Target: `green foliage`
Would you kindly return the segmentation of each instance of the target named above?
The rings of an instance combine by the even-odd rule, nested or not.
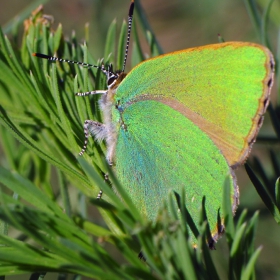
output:
[[[167,213],[164,204],[155,224],[145,220],[131,202],[128,196],[118,183],[104,159],[105,144],[90,141],[87,152],[82,159],[77,156],[83,144],[84,138],[82,122],[87,119],[101,120],[96,97],[88,98],[75,97],[73,93],[105,88],[105,79],[101,73],[95,69],[84,69],[75,65],[52,63],[32,57],[32,53],[38,52],[90,63],[99,64],[87,51],[86,43],[79,46],[74,35],[70,40],[65,40],[62,34],[62,25],[55,32],[40,11],[28,20],[20,49],[13,45],[7,37],[0,33],[0,115],[1,143],[6,159],[4,167],[0,167],[0,181],[3,187],[0,197],[0,218],[2,222],[0,241],[2,245],[0,249],[0,275],[19,274],[36,271],[73,273],[97,279],[221,279],[220,273],[214,265],[212,253],[205,242],[210,237],[202,201],[200,228],[189,227],[198,238],[198,246],[194,250],[189,239],[189,229],[186,225],[191,225],[191,218],[184,204],[184,193],[176,194],[181,216],[178,220],[178,206],[169,198],[173,209],[172,213]],[[225,235],[228,246],[227,267],[225,267],[229,279],[255,279],[255,264],[262,248],[254,249],[254,241],[258,211],[250,219],[244,209],[235,224],[231,212],[228,182],[226,180],[224,188]],[[104,62],[117,61],[117,67],[122,68],[123,50],[126,40],[126,23],[122,26],[121,35],[116,35],[116,23],[114,20],[108,31],[105,48]],[[250,170],[250,176],[269,209],[279,224],[279,181],[273,190],[262,185],[269,186],[270,182],[262,175],[262,184]],[[104,221],[100,223],[91,220],[86,210],[85,202],[81,199],[77,210],[71,205],[69,183],[79,190],[77,198],[86,196],[88,203],[98,208]],[[144,28],[152,55],[162,52],[144,16],[141,12],[139,19]],[[144,56],[135,30],[136,46],[132,54],[132,61],[138,63]],[[120,261],[108,251],[108,244],[114,247],[125,261]],[[21,234],[21,239],[8,236],[8,229],[17,229]],[[100,189],[104,192],[102,200],[95,199]],[[276,114],[272,119],[276,127],[279,121]],[[146,260],[139,259],[138,254],[141,250]],[[104,174],[109,174],[110,182],[104,180]],[[109,183],[114,185],[119,195],[114,192]],[[277,159],[272,157],[276,171]],[[118,52],[116,57],[114,51],[118,45]],[[63,199],[61,203],[58,198],[57,194]],[[56,175],[57,181],[51,180]]]
[[[178,204],[183,217],[178,221],[177,205],[173,205],[173,210],[171,216],[163,206],[155,224],[142,220],[137,210],[131,207],[129,199],[126,195],[122,196],[122,200],[114,194],[110,188],[103,188],[106,194],[114,196],[114,200],[111,204],[103,200],[91,199],[90,202],[109,213],[110,217],[118,227],[119,232],[115,233],[78,216],[69,217],[55,202],[47,197],[45,193],[28,180],[17,173],[12,173],[1,167],[0,172],[1,182],[21,198],[20,202],[1,192],[1,201],[0,216],[1,220],[18,229],[23,234],[33,241],[32,245],[4,235],[0,236],[2,244],[0,258],[1,263],[0,274],[20,273],[28,271],[53,271],[74,273],[99,279],[220,279],[212,261],[209,249],[205,241],[207,237],[207,223],[202,219],[201,224],[198,247],[193,249],[186,226],[188,217],[183,198]],[[254,272],[253,266],[260,251],[254,251],[253,239],[257,214],[246,224],[244,220],[246,213],[242,214],[235,229],[233,224],[229,195],[229,186],[228,181],[225,185],[225,199],[226,227],[232,226],[231,231],[227,231],[227,237],[230,251],[229,274],[231,279],[251,279]],[[111,243],[118,249],[126,260],[125,264],[119,264],[104,248],[104,243]],[[85,171],[94,182],[100,175],[83,159],[79,160]],[[137,257],[140,247],[149,265]],[[116,183],[118,193],[122,194],[121,187]],[[170,196],[170,203],[174,203]],[[183,192],[181,198],[185,197]]]

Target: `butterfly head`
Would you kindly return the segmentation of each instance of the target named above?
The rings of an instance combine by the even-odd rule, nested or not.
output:
[[[123,71],[119,70],[117,71],[113,71],[113,67],[111,63],[106,70],[103,64],[100,68],[100,69],[106,76],[106,80],[108,90],[109,89],[115,89],[120,83],[124,78],[126,75]]]

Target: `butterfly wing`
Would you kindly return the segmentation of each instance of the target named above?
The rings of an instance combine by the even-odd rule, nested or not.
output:
[[[227,175],[231,175],[231,188],[233,211],[238,203],[238,190],[232,169],[242,163],[247,157],[262,122],[263,114],[267,106],[273,77],[273,59],[270,51],[259,45],[244,43],[224,43],[181,51],[150,59],[136,66],[118,86],[115,98],[117,108],[113,110],[113,120],[119,127],[116,150],[116,174],[141,212],[146,214],[148,218],[154,219],[160,206],[170,190],[180,191],[182,187],[186,189],[186,200],[187,206],[196,223],[199,223],[198,210],[201,206],[202,197],[206,195],[206,208],[212,232],[216,233],[217,210],[221,208],[222,198],[222,188]]]
[[[222,196],[222,189],[227,175],[233,175],[223,155],[210,138],[188,119],[180,113],[166,105],[156,101],[149,101],[145,100],[134,103],[123,112],[123,121],[126,128],[121,128],[119,132],[116,150],[116,169],[117,177],[129,193],[137,208],[149,218],[153,220],[169,191],[174,190],[180,194],[183,187],[186,191],[186,204],[197,226],[199,221],[199,211],[201,207],[202,197],[206,195],[206,209],[213,235],[217,234],[217,211],[221,208]],[[238,201],[238,190],[234,183],[234,178],[231,177],[231,189],[234,210]]]
[[[262,123],[263,115],[268,104],[270,91],[272,85],[274,61],[270,51],[266,48],[257,44],[233,42],[229,43],[217,44],[175,52],[148,60],[136,66],[119,86],[116,97],[119,103],[126,107],[129,103],[141,100],[156,100],[168,105],[188,118],[210,137],[223,153],[230,166],[235,167],[243,163],[247,157],[259,129]]]

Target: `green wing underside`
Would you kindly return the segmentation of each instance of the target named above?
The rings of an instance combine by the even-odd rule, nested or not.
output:
[[[118,136],[116,151],[116,171],[118,179],[130,194],[133,201],[141,212],[147,215],[148,219],[154,219],[160,206],[170,190],[174,190],[180,193],[182,186],[186,191],[186,200],[187,206],[196,223],[199,219],[198,215],[203,195],[206,195],[206,208],[212,231],[216,229],[217,212],[222,202],[222,189],[226,176],[230,173],[230,169],[224,157],[209,137],[190,121],[181,114],[168,106],[156,101],[149,100],[136,102],[125,109],[123,113],[123,120],[127,129],[120,128]],[[232,194],[235,192],[232,179]]]
[[[235,147],[238,152],[244,148],[244,140],[251,132],[253,119],[259,114],[260,105],[264,90],[264,80],[268,72],[269,51],[263,47],[257,45],[245,43],[225,43],[172,53],[145,61],[134,68],[119,86],[116,95],[121,104],[128,104],[132,101],[144,99],[166,99],[175,106],[177,102],[197,114],[213,128],[219,128],[218,132],[213,131],[230,146]]]

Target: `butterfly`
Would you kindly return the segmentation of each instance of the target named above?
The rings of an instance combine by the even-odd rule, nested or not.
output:
[[[263,121],[263,116],[269,103],[269,98],[273,82],[274,68],[274,57],[267,48],[258,44],[243,42],[230,42],[208,45],[174,52],[149,59],[137,65],[126,75],[125,68],[128,53],[134,6],[134,1],[131,1],[128,18],[128,35],[123,70],[114,72],[111,65],[106,69],[104,65],[96,66],[36,53],[35,56],[55,61],[75,63],[88,67],[96,67],[106,75],[108,89],[77,93],[78,97],[100,94],[99,107],[103,114],[103,123],[88,119],[84,123],[85,141],[80,156],[87,150],[88,138],[92,135],[99,141],[105,140],[107,147],[107,162],[112,165],[118,179],[126,190],[137,207],[146,217],[152,220],[156,219],[157,213],[170,191],[181,193],[181,189],[185,188],[186,198],[186,205],[196,224],[198,224],[202,197],[206,197],[206,210],[212,236],[212,240],[216,241],[224,230],[223,224],[217,225],[217,213],[221,207],[222,199],[222,188],[226,177],[230,177],[232,208],[234,214],[239,202],[239,192],[234,171],[239,166],[244,163],[249,154]],[[196,245],[195,236],[192,243]]]

